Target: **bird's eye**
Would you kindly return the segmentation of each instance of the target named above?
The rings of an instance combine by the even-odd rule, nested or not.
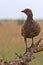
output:
[[[26,11],[27,13],[27,10]]]

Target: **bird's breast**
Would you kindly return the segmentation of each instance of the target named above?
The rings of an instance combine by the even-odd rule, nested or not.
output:
[[[28,38],[34,37],[38,35],[39,34],[41,29],[40,30],[40,25],[36,22],[29,22],[24,24],[22,29],[23,35],[24,35]]]

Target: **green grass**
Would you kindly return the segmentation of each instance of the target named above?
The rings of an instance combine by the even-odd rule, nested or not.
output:
[[[9,49],[10,45],[8,48],[2,48],[4,49],[0,50],[0,54],[3,59],[3,61],[4,61],[8,60],[6,61],[17,60],[18,59],[16,55],[15,56],[15,52],[19,54],[19,55],[22,54],[23,54],[23,49],[21,49],[17,48],[19,49],[14,48],[16,49],[10,48]]]
[[[15,56],[12,50],[13,49],[9,50],[11,49],[4,49],[0,51],[1,57],[2,55],[3,61],[9,60],[7,61],[9,61],[16,58],[15,57]]]
[[[34,54],[35,58],[31,63],[30,61],[30,65],[43,65],[43,52],[39,52],[39,53]]]

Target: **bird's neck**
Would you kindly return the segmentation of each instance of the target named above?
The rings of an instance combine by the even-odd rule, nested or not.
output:
[[[31,22],[33,20],[33,16],[27,16],[27,21]]]

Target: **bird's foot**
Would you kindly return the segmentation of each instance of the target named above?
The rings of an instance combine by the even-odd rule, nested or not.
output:
[[[26,54],[29,50],[29,48],[26,48],[26,50],[24,54]]]

